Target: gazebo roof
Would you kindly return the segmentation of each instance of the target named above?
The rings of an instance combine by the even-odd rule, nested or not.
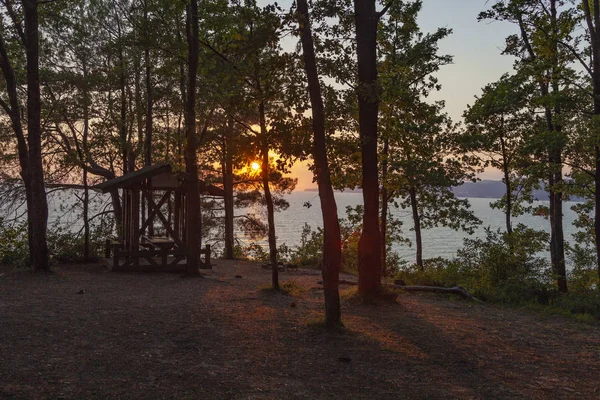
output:
[[[178,174],[172,172],[172,167],[168,164],[160,164],[156,165],[148,166],[136,171],[130,172],[122,176],[112,179],[106,181],[94,186],[94,189],[99,190],[106,193],[114,189],[128,189],[141,184],[148,179],[152,180],[151,188],[155,190],[167,190],[174,189],[181,186],[180,177]],[[224,197],[224,190],[216,186],[205,183],[207,182],[199,181],[199,193],[219,197]]]
[[[172,173],[172,167],[168,164],[159,164],[157,165],[153,165],[142,168],[136,171],[130,172],[122,176],[108,180],[99,184],[95,185],[94,189],[100,190],[104,193],[116,188],[130,188],[135,185],[140,184],[145,180],[164,173]]]

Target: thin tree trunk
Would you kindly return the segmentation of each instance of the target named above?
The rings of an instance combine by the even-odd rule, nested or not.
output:
[[[153,92],[151,74],[150,44],[148,42],[149,38],[148,17],[148,0],[144,0],[144,7],[145,39],[144,59],[145,67],[146,104],[145,135],[145,165],[148,166],[152,165],[153,124]],[[154,236],[154,220],[148,227],[149,235]],[[148,180],[147,185],[151,187],[151,180]]]
[[[113,207],[113,211],[118,238],[123,238],[123,222],[122,224],[123,218],[123,209],[121,201],[121,198],[119,194],[118,189],[114,189],[109,192],[111,197],[111,202]]]
[[[512,190],[510,178],[509,163],[508,156],[505,144],[505,140],[503,134],[500,137],[502,156],[502,168],[506,191],[505,190],[506,202],[505,219],[506,227],[506,231],[509,236],[511,236],[513,231],[511,219],[512,215]],[[500,129],[503,129],[502,125]]]
[[[186,84],[186,79],[185,64],[182,60],[179,64],[179,89],[181,94],[182,104],[185,114],[185,106],[187,97]],[[181,129],[182,113],[180,112],[178,116],[177,133],[177,162],[180,166],[182,162],[182,154],[183,152],[182,145],[184,141],[184,136]],[[178,28],[177,33],[177,40],[179,44],[183,45],[183,41],[181,33]]]
[[[188,251],[186,273],[190,276],[199,275],[199,241],[200,233],[199,228],[200,216],[199,181],[197,161],[196,110],[196,83],[199,53],[198,34],[198,9],[197,0],[190,0],[187,10],[186,32],[188,47],[188,77],[187,98],[185,112],[186,135],[185,150],[185,159],[187,180],[186,209],[186,225],[187,247]]]
[[[12,127],[17,140],[17,149],[21,171],[21,175],[25,189],[27,210],[33,210],[32,200],[30,172],[30,164],[28,148],[24,133],[20,115],[20,106],[17,91],[17,83],[16,76],[8,55],[5,41],[3,36],[0,36],[0,65],[5,80],[6,88],[9,99],[9,104],[2,103],[2,106],[10,117]],[[31,217],[28,212],[27,218],[28,222],[28,243],[30,254],[34,247]]]
[[[593,94],[593,107],[594,115],[600,115],[600,19],[600,15],[598,11],[600,5],[598,0],[593,0],[593,6],[594,14],[592,17],[589,1],[583,0],[581,4],[583,9],[590,36],[592,61],[591,70],[591,74]],[[596,252],[596,259],[599,283],[600,281],[600,145],[597,139],[594,149],[595,160],[594,171],[594,233]]]
[[[567,292],[566,270],[565,261],[562,204],[562,194],[556,190],[555,183],[562,181],[562,142],[558,148],[552,139],[552,144],[548,150],[548,165],[551,170],[548,177],[548,183],[551,232],[551,241],[550,245],[551,263],[554,271],[557,276],[557,282],[559,290],[563,292]],[[522,37],[532,63],[537,59],[537,57],[526,31],[523,20],[519,17],[518,21]],[[555,123],[556,116],[550,106],[544,106],[546,124],[549,132],[557,132],[557,126]],[[554,93],[558,93],[558,81],[556,76],[558,68],[558,54],[557,43],[554,43],[554,64],[552,67],[552,81]],[[545,76],[537,78],[541,96],[544,97],[549,97],[549,84]],[[550,5],[550,12],[553,23],[553,29],[555,34],[557,29],[556,18],[556,0],[551,0]],[[560,108],[556,108],[555,111],[560,112]],[[554,168],[560,172],[553,172]]]
[[[313,155],[315,163],[315,169],[323,219],[324,235],[322,267],[326,321],[326,325],[331,328],[337,326],[341,323],[341,311],[339,295],[339,275],[341,264],[341,235],[337,212],[337,206],[332,186],[328,162],[325,129],[325,114],[315,57],[314,45],[312,35],[307,0],[298,0],[297,4],[301,19],[300,24],[304,64],[305,68],[313,118]]]
[[[424,267],[422,252],[423,253],[422,239],[421,224],[421,219],[418,208],[418,201],[416,193],[416,188],[412,184],[409,190],[410,201],[413,219],[414,225],[415,234],[416,254],[416,263],[420,270],[422,271]]]
[[[83,150],[79,154],[81,161],[84,165],[82,178],[84,187],[83,208],[84,236],[84,252],[83,257],[85,262],[90,261],[90,235],[89,212],[89,198],[88,175],[88,170],[85,166],[89,133],[89,106],[90,108],[88,85],[88,69],[86,56],[82,58],[83,79],[82,85],[83,99],[83,119],[84,125],[82,143]]]
[[[260,125],[262,140],[262,162],[261,173],[266,205],[267,205],[268,233],[269,257],[272,269],[272,285],[274,290],[279,290],[278,267],[276,240],[275,224],[274,219],[274,206],[269,184],[269,148],[268,144],[267,131],[264,102],[261,100],[259,104],[259,111]],[[258,90],[261,91],[260,84]]]
[[[127,103],[126,88],[125,65],[123,47],[123,43],[119,42],[119,75],[120,97],[120,138],[122,149],[122,172],[124,176],[128,171],[128,152],[129,146],[128,146],[127,123]],[[118,36],[120,41],[122,39],[120,22],[117,19]]]
[[[376,0],[354,0],[358,70],[358,85],[359,127],[362,161],[362,183],[364,207],[363,225],[358,247],[359,292],[364,296],[375,295],[381,291],[381,236],[379,226],[379,189],[377,145],[378,137],[377,132],[379,97],[377,85],[377,62],[376,41],[379,16],[375,8]]]
[[[27,116],[29,175],[29,190],[31,198],[28,205],[28,217],[30,229],[30,256],[31,264],[34,270],[48,271],[50,269],[46,233],[47,235],[48,207],[44,181],[42,157],[41,104],[39,64],[38,0],[24,0],[23,5],[25,27],[27,70]]]
[[[593,16],[588,0],[583,0],[582,4],[591,40],[592,60],[592,78],[594,102],[594,115],[600,115],[600,10],[600,0],[593,0]],[[600,282],[600,142],[597,140],[594,151],[595,153],[595,159],[594,182],[595,186],[594,193],[594,203],[595,207],[594,214],[594,231],[596,251],[596,258],[599,282]]]
[[[556,103],[554,107],[554,115],[553,126],[556,138],[550,141],[551,145],[549,150],[550,184],[549,192],[550,196],[551,250],[551,260],[557,279],[557,283],[559,291],[564,293],[568,292],[565,257],[563,223],[563,202],[561,189],[559,187],[563,180],[562,173],[562,153],[564,145],[562,138],[562,128],[559,123],[561,112],[562,112],[560,103]],[[553,43],[553,61],[551,82],[553,95],[560,96],[558,77],[559,71],[558,48],[558,44],[555,40]],[[553,31],[554,35],[558,35],[557,9],[556,0],[550,0],[550,11]]]
[[[595,207],[594,214],[594,225],[596,257],[599,281],[600,283],[600,144],[595,144],[595,161],[594,182],[595,186],[594,193],[594,203]],[[594,115],[600,115],[600,48],[594,54],[594,75],[593,79],[594,101]]]
[[[135,160],[139,154],[141,156],[144,152],[144,124],[142,92],[141,79],[141,60],[137,53],[134,56],[134,76],[135,82],[134,86],[135,90],[135,113],[137,129],[137,144],[135,152],[132,147],[128,157],[128,171],[135,171]],[[141,220],[146,221],[147,200],[144,196],[140,199],[141,213]],[[148,228],[149,234],[152,235],[152,223]],[[144,165],[149,165],[144,162]]]
[[[90,259],[90,235],[89,212],[89,201],[88,174],[87,169],[83,167],[83,184],[84,188],[83,205],[83,212],[84,234],[84,243],[83,256],[84,262],[88,262]]]
[[[150,55],[149,32],[148,5],[148,0],[144,0],[144,23],[145,39],[144,53],[145,73],[146,99],[146,115],[145,128],[146,132],[145,139],[145,165],[147,166],[152,165],[152,152],[153,118],[153,92],[151,76],[152,71]]]
[[[234,259],[234,211],[233,172],[233,151],[234,121],[232,117],[229,116],[227,132],[224,138],[222,174],[223,172],[224,194],[225,220],[225,259]]]
[[[384,140],[382,168],[381,200],[381,243],[382,265],[383,275],[386,275],[388,270],[387,265],[387,230],[388,208],[388,192],[386,183],[387,179],[388,169],[389,141],[387,135]]]

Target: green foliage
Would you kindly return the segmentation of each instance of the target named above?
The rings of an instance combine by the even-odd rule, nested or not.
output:
[[[532,287],[537,286],[541,283],[548,283],[544,275],[548,267],[546,260],[536,255],[547,248],[548,234],[544,232],[536,231],[519,223],[511,235],[486,228],[486,239],[465,239],[464,247],[457,253],[457,260],[471,278],[470,285],[474,291],[493,294],[497,293],[501,296],[508,295],[514,287]],[[504,288],[510,289],[503,293]]]
[[[54,262],[61,263],[77,263],[85,261],[84,246],[84,239],[82,235],[75,234],[61,227],[56,227],[48,232],[48,241],[49,251]],[[90,240],[90,253],[88,261],[96,261],[101,258],[104,250],[104,239],[110,236],[105,230],[99,228],[92,230]]]
[[[300,245],[290,252],[290,262],[297,265],[302,268],[306,268],[321,269],[322,261],[323,235],[323,231],[321,227],[315,231],[306,223],[303,228]],[[341,271],[347,273],[358,275],[358,260],[357,255],[358,247],[359,231],[354,231],[350,234],[344,233],[348,230],[342,230],[342,256]],[[340,225],[345,225],[343,219]]]
[[[300,244],[296,249],[291,256],[291,262],[302,268],[321,268],[322,251],[323,243],[323,233],[322,229],[318,229],[315,231],[306,223],[305,223],[302,230]]]
[[[598,287],[598,271],[596,261],[596,255],[595,248],[590,245],[583,245],[576,242],[572,247],[570,244],[567,248],[567,252],[572,266],[569,282],[570,289],[576,292],[587,291]]]
[[[539,252],[545,249],[548,238],[546,233],[533,230],[519,224],[511,235],[486,228],[486,239],[465,239],[463,248],[459,250],[456,259],[450,260],[439,258],[426,260],[422,269],[414,266],[399,272],[395,278],[404,280],[407,284],[439,286],[446,287],[460,285],[473,292],[476,297],[498,301],[515,302],[526,301],[536,296],[536,290],[540,290],[550,283],[547,273],[548,267],[546,260],[537,256]]]
[[[28,258],[27,228],[25,224],[16,225],[12,224],[6,224],[2,218],[0,218],[0,264],[26,265]]]
[[[549,300],[548,309],[550,312],[563,314],[569,316],[574,316],[578,319],[587,322],[596,321],[600,320],[600,292],[597,290],[589,290],[585,291],[573,291],[567,294],[556,296]]]
[[[0,264],[10,264],[20,266],[27,266],[29,261],[27,234],[27,227],[25,223],[21,224],[6,224],[0,218]],[[64,263],[76,263],[85,261],[84,252],[84,240],[82,234],[77,234],[63,227],[57,226],[49,228],[47,237],[50,256],[53,262]],[[98,260],[103,254],[105,238],[109,236],[109,226],[100,225],[92,229],[90,240],[90,256],[88,261]]]
[[[234,255],[236,259],[245,260],[250,260],[260,262],[269,262],[269,254],[260,244],[256,243],[251,243],[245,246],[237,244],[234,248]]]
[[[570,293],[562,294],[556,290],[547,261],[538,254],[547,247],[548,233],[536,231],[519,224],[511,235],[487,228],[485,239],[465,239],[464,246],[453,260],[438,258],[426,260],[422,269],[415,265],[402,269],[395,275],[395,279],[401,279],[408,285],[416,285],[450,287],[458,285],[463,286],[477,298],[487,301],[531,307],[547,313],[564,315],[584,321],[600,320],[600,292],[597,286],[597,270],[589,265],[594,262],[595,255],[578,248],[570,249],[573,259],[576,263],[569,277]]]
[[[293,296],[297,296],[301,295],[304,290],[304,289],[295,282],[293,281],[288,281],[280,285],[280,291],[284,293]]]
[[[467,280],[465,275],[465,271],[460,267],[460,263],[439,257],[425,260],[422,268],[414,264],[399,270],[393,279],[402,280],[408,285],[436,286],[443,287],[451,287],[460,284]]]
[[[348,207],[346,211],[347,218],[340,220],[342,256],[341,271],[349,274],[358,275],[358,242],[360,238],[362,219],[362,206],[357,206],[356,208]],[[290,262],[304,268],[311,268],[320,269],[322,260],[323,232],[321,228],[314,230],[307,224],[305,224],[302,231],[300,244],[294,249],[289,249],[289,258]],[[389,232],[388,236],[386,276],[393,275],[404,262],[400,258],[392,249],[391,244],[395,242],[406,241],[400,236],[400,222],[393,220],[388,225]]]

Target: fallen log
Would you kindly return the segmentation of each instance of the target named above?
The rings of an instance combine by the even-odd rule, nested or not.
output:
[[[386,286],[396,288],[402,289],[407,291],[422,292],[429,292],[447,294],[455,294],[467,299],[482,303],[481,301],[470,294],[467,290],[460,286],[456,286],[448,288],[444,287],[426,286],[408,286],[393,284],[386,284]]]
[[[409,286],[398,284],[393,284],[389,283],[384,286],[405,290],[413,292],[427,292],[447,294],[455,294],[460,296],[463,298],[471,300],[480,303],[484,303],[472,295],[467,291],[467,290],[460,286],[456,286],[447,288],[446,287],[426,286]],[[339,285],[358,285],[358,282],[345,280],[339,280]],[[323,282],[319,280],[318,284],[323,284]]]

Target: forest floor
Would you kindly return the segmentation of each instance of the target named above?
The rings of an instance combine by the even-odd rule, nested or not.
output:
[[[303,290],[287,295],[262,289],[269,284],[270,272],[253,263],[216,260],[214,269],[201,278],[185,278],[176,274],[114,274],[99,266],[62,266],[49,276],[20,271],[0,271],[0,398],[106,399],[111,398],[268,399],[405,399],[600,398],[600,327],[556,316],[543,316],[523,310],[505,308],[428,294],[401,294],[396,303],[366,306],[351,300],[343,301],[344,331],[330,333],[322,328],[323,298],[319,272],[304,270],[280,273],[281,282],[293,281]]]

